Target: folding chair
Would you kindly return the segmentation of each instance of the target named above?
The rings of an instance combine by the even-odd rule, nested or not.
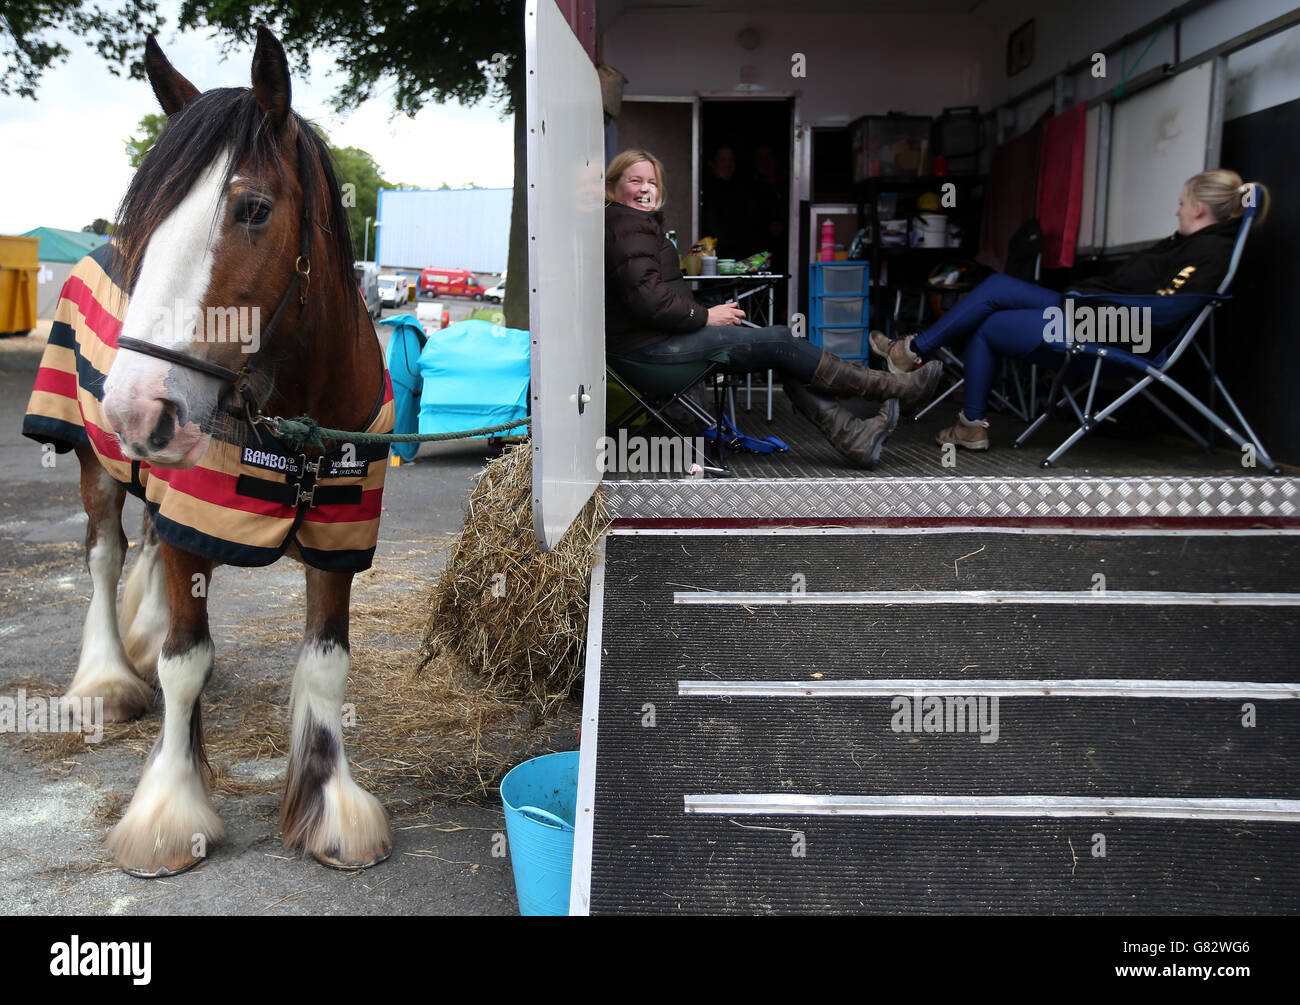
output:
[[[682,442],[692,461],[698,463],[707,477],[729,477],[733,474],[726,464],[722,419],[724,408],[723,397],[725,385],[717,379],[730,359],[726,352],[718,352],[703,361],[668,364],[653,364],[607,355],[606,366],[608,377],[631,398],[633,403],[608,425],[618,428],[643,411],[650,417],[633,431],[638,431],[656,421]],[[683,432],[666,416],[666,409],[678,404],[715,431],[714,442],[719,444],[719,457],[716,464],[695,448],[694,439]],[[691,396],[690,392],[705,381],[713,386],[716,414],[712,417]]]
[[[1026,390],[1026,375],[1021,372],[1019,360],[1004,360],[998,387],[990,389],[990,398],[995,405],[1027,422],[1035,412],[1038,375],[1036,364],[1030,364]],[[1028,282],[1039,282],[1041,275],[1043,234],[1038,219],[1031,219],[1021,226],[1011,238],[1003,272],[1007,275]],[[923,416],[964,385],[964,361],[945,345],[935,354],[947,370],[959,379],[914,416],[913,421],[919,421]]]
[[[1244,213],[1226,275],[1214,294],[1136,295],[1067,295],[1078,305],[1095,308],[1105,306],[1150,308],[1153,326],[1182,325],[1154,357],[1142,357],[1112,345],[1075,341],[1072,327],[1067,330],[1064,342],[1047,344],[1034,352],[1037,357],[1051,353],[1060,356],[1060,365],[1043,410],[1012,445],[1018,449],[1059,404],[1068,401],[1075,410],[1080,426],[1040,463],[1048,469],[1077,442],[1140,393],[1204,449],[1210,450],[1210,442],[1151,393],[1149,386],[1154,382],[1174,392],[1244,451],[1252,450],[1256,461],[1272,474],[1281,474],[1281,469],[1269,456],[1214,369],[1202,348],[1193,339],[1208,320],[1212,328],[1214,308],[1232,298],[1226,294],[1234,277],[1258,208],[1250,205]],[[1201,360],[1211,379],[1211,387],[1221,395],[1250,439],[1243,436],[1168,373],[1190,347]],[[1080,410],[1069,391],[1058,398],[1068,371],[1091,358],[1093,362],[1085,406]],[[1125,379],[1131,386],[1099,411],[1093,410],[1102,374]]]

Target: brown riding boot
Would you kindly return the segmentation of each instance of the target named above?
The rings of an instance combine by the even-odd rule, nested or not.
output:
[[[793,381],[784,384],[784,389],[795,408],[821,430],[831,444],[851,463],[860,468],[873,469],[880,457],[885,441],[898,422],[899,408],[897,400],[888,399],[878,414],[868,419],[859,419],[833,400],[811,392],[801,384]]]
[[[900,374],[870,369],[842,359],[823,349],[821,359],[808,385],[810,390],[842,395],[855,395],[874,400],[897,398],[903,411],[911,412],[932,398],[942,375],[942,364],[933,360],[910,373]]]
[[[990,441],[988,433],[989,423],[985,420],[967,420],[963,411],[958,413],[958,420],[955,425],[943,430],[937,435],[936,440],[940,445],[952,443],[959,447],[972,450],[985,451],[990,450]]]

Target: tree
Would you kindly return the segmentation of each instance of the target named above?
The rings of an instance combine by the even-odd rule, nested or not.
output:
[[[226,36],[227,46],[251,39],[259,22],[271,26],[300,68],[309,67],[312,51],[331,48],[346,79],[332,100],[338,112],[353,109],[370,97],[381,80],[394,79],[390,97],[395,110],[412,116],[429,101],[473,104],[488,98],[501,104],[503,117],[524,108],[523,39],[523,0],[427,0],[415,6],[407,0],[340,0],[306,5],[299,0],[183,0],[179,21],[181,28],[215,27]],[[24,93],[32,96],[38,71],[66,55],[62,48],[41,42],[42,33],[59,27],[99,39],[97,47],[105,58],[123,63],[132,55],[131,75],[140,75],[140,53],[146,33],[161,25],[151,0],[126,0],[116,19],[103,14],[93,27],[91,15],[79,15],[83,0],[6,0],[3,27],[7,56],[21,43],[31,72],[18,78],[32,82]],[[526,156],[524,115],[514,114],[514,187],[509,252],[510,282],[504,306],[507,325],[527,328]],[[125,19],[135,11],[136,22]]]
[[[158,14],[155,0],[120,0],[121,5],[115,13],[81,0],[6,0],[0,15],[0,57],[5,65],[0,77],[0,94],[13,94],[34,99],[41,74],[47,69],[66,60],[69,50],[62,44],[47,37],[50,32],[66,31],[94,41],[94,47],[107,62],[109,71],[120,77],[124,67],[130,77],[143,78],[142,52],[146,36],[160,32],[165,22]]]
[[[111,222],[104,218],[97,218],[90,224],[83,227],[81,232],[92,233],[97,235],[106,236],[111,235],[113,230]]]
[[[161,112],[143,115],[137,128],[140,135],[128,138],[125,144],[130,165],[133,169],[139,167],[144,155],[156,142],[166,124],[167,116]]]
[[[336,148],[331,146],[340,185],[352,185],[351,189],[344,188],[346,206],[356,252],[359,257],[365,248],[375,249],[377,236],[374,222],[377,218],[378,189],[406,188],[410,186],[388,182],[382,176],[378,165],[370,153],[355,147]],[[367,217],[370,221],[370,231],[367,238],[365,231]]]

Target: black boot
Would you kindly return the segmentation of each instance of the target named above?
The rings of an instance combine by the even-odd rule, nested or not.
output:
[[[942,364],[935,360],[910,373],[892,373],[867,368],[842,359],[823,349],[821,359],[808,385],[810,390],[839,395],[855,395],[874,400],[897,398],[903,411],[910,412],[932,399],[942,375]]]
[[[869,419],[859,419],[833,400],[814,393],[795,381],[788,381],[783,386],[795,409],[815,424],[838,451],[855,466],[867,469],[874,468],[882,452],[885,441],[898,422],[899,406],[897,399],[886,400],[880,412]]]

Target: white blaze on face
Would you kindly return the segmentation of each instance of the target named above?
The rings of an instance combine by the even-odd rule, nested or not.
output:
[[[200,309],[210,284],[226,195],[225,181],[230,155],[225,153],[206,169],[171,214],[156,228],[146,248],[120,335],[173,349],[200,358],[206,358]],[[177,410],[176,446],[159,451],[168,458],[181,446],[193,447],[203,435],[198,427],[215,405],[222,385],[216,378],[130,350],[120,350],[105,384],[104,408],[125,446],[143,440],[160,402],[172,402]]]

